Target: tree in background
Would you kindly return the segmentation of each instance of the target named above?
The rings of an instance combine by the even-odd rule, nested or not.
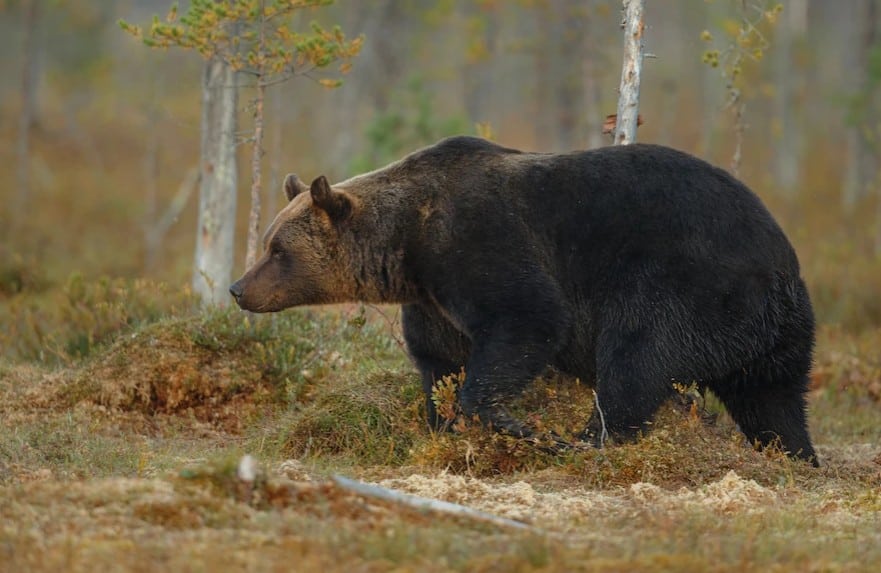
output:
[[[203,84],[202,142],[200,205],[193,289],[208,302],[219,303],[226,300],[226,287],[231,273],[235,214],[235,194],[237,174],[235,166],[235,115],[237,104],[236,73],[252,78],[255,91],[251,165],[252,179],[246,258],[246,267],[256,262],[259,237],[262,144],[264,128],[264,105],[266,88],[299,75],[313,77],[317,71],[339,61],[341,74],[349,70],[351,58],[358,54],[362,39],[348,40],[338,27],[329,30],[314,22],[307,33],[293,31],[290,24],[292,16],[302,10],[329,5],[333,0],[192,0],[188,10],[178,19],[177,4],[173,5],[164,23],[156,17],[147,32],[123,21],[119,22],[123,29],[142,39],[148,46],[158,48],[179,47],[196,51],[207,59]],[[327,87],[340,86],[340,79],[314,78]]]
[[[643,34],[645,29],[643,18],[643,0],[624,0],[623,4],[624,50],[623,63],[616,120],[614,131],[614,144],[629,144],[635,142],[639,116],[639,95],[642,65],[644,50]]]
[[[200,137],[200,187],[198,221],[194,259],[193,289],[205,304],[222,304],[228,300],[227,287],[233,266],[238,174],[236,159],[236,144],[238,91],[235,85],[234,69],[218,57],[209,57],[205,65],[202,80],[202,109]]]

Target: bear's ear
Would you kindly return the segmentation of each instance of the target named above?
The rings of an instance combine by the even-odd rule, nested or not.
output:
[[[317,178],[312,182],[310,190],[313,203],[328,214],[332,220],[341,221],[345,219],[351,214],[352,208],[352,201],[345,193],[332,190],[326,178],[322,175]]]
[[[291,173],[286,175],[283,185],[284,191],[289,202],[297,195],[310,189],[299,179],[299,178],[296,174]]]

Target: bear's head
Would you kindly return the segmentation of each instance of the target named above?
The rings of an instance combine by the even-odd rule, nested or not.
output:
[[[242,309],[254,312],[273,312],[299,305],[319,304],[350,301],[355,297],[355,287],[351,269],[351,249],[342,246],[342,228],[351,224],[359,206],[359,199],[347,192],[332,189],[324,176],[317,177],[308,188],[296,175],[288,174],[284,182],[284,190],[289,202],[279,213],[264,235],[262,257],[228,290]]]

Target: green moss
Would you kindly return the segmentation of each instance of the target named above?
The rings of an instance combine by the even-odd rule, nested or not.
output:
[[[421,398],[414,376],[379,371],[364,378],[344,381],[334,388],[326,390],[289,419],[290,426],[286,430],[286,452],[292,456],[338,456],[355,458],[361,463],[398,465],[408,461],[411,446],[426,434],[419,413]]]

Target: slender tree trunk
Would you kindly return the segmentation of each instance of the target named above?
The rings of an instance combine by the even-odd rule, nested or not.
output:
[[[281,170],[282,146],[282,135],[284,131],[284,117],[281,94],[283,86],[279,86],[269,94],[271,122],[272,127],[269,132],[269,180],[268,189],[264,194],[266,211],[271,219],[278,210],[278,198],[282,193]]]
[[[245,265],[246,269],[252,267],[257,259],[261,208],[262,170],[261,166],[263,150],[264,103],[266,90],[265,77],[265,66],[262,60],[264,55],[266,20],[265,2],[261,0],[259,8],[258,41],[256,48],[258,63],[255,91],[254,110],[254,136],[251,160],[251,167],[252,181],[250,197],[251,201],[248,226]]]
[[[202,90],[202,107],[199,215],[193,279],[193,289],[201,298],[204,305],[225,304],[228,298],[227,291],[233,265],[237,180],[236,149],[235,141],[236,125],[237,91],[234,71],[220,59],[214,58],[206,62]]]
[[[635,142],[638,119],[640,82],[644,48],[643,35],[645,28],[643,20],[643,8],[644,0],[623,0],[624,34],[624,54],[617,112],[617,120],[614,140],[615,144],[629,144]]]
[[[262,185],[261,162],[263,151],[262,147],[264,123],[264,104],[266,87],[263,81],[262,77],[258,77],[254,105],[254,139],[251,160],[252,183],[251,190],[251,202],[247,238],[247,248],[245,264],[246,268],[253,266],[257,259],[259,239],[259,229],[261,206],[261,193]]]
[[[19,226],[25,219],[31,194],[30,173],[30,137],[35,115],[37,46],[36,37],[36,27],[39,16],[39,0],[27,0],[23,9],[23,52],[21,76],[21,110],[19,120],[19,128],[17,150],[17,190],[13,210],[13,226]]]

